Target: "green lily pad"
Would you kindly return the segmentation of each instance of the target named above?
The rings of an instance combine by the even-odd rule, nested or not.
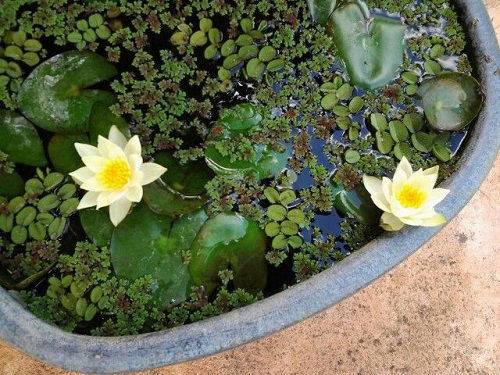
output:
[[[359,0],[354,2],[350,2],[337,9],[332,13],[328,27],[330,33],[334,39],[340,55],[345,63],[352,83],[366,89],[377,89],[392,81],[396,76],[403,62],[403,58],[405,27],[402,23],[394,19],[380,16],[370,17],[366,4]]]
[[[336,6],[338,0],[307,0],[311,15],[314,21],[321,25],[325,26],[328,22],[328,21]]]
[[[144,200],[153,211],[159,214],[173,216],[177,216],[191,212],[200,208],[207,200],[205,186],[214,176],[213,172],[203,160],[191,161],[183,165],[169,152],[160,152],[155,155],[155,162],[167,168],[167,172],[157,181],[144,187]]]
[[[12,162],[33,166],[45,166],[47,162],[44,151],[42,142],[33,124],[18,113],[6,110],[0,110],[0,150],[8,155]]]
[[[239,104],[231,108],[226,109],[222,112],[220,117],[217,123],[223,126],[228,130],[232,132],[245,132],[253,128],[257,125],[262,121],[262,115],[256,110],[255,106],[249,103],[242,103],[244,104]]]
[[[108,209],[103,209],[97,210],[94,208],[90,208],[79,211],[80,221],[86,234],[96,246],[101,247],[109,246],[115,226],[110,222]]]
[[[145,204],[139,204],[114,231],[110,246],[113,268],[118,277],[133,280],[148,275],[152,276],[155,288],[154,293],[161,306],[166,307],[179,303],[185,300],[190,288],[191,280],[187,265],[183,263],[182,250],[188,250],[194,237],[193,233],[200,227],[207,218],[205,212],[197,213],[194,219],[176,225],[171,218],[153,213]]]
[[[208,293],[212,293],[220,282],[218,272],[228,268],[232,269],[234,276],[234,284],[236,288],[242,288],[252,292],[261,290],[265,287],[267,280],[267,267],[265,258],[266,242],[266,235],[255,222],[234,213],[228,213],[219,215],[207,221],[200,229],[191,247],[191,259],[189,265],[189,269],[195,285],[203,285]]]
[[[365,224],[375,225],[379,222],[382,212],[372,201],[370,195],[363,185],[359,185],[352,190],[346,191],[342,185],[338,184],[332,184],[332,190],[334,198],[334,206],[338,212],[349,217],[353,218],[358,221]]]
[[[205,151],[205,158],[206,162],[211,169],[218,174],[225,175],[231,175],[235,177],[241,177],[252,171],[258,174],[261,179],[267,178],[278,174],[284,169],[291,153],[291,148],[287,147],[283,152],[276,152],[266,145],[258,144],[254,144],[254,155],[252,160],[231,160],[230,155],[223,155],[217,150],[215,146],[209,144]],[[222,112],[221,117],[216,124],[224,127],[226,132],[215,137],[215,141],[220,137],[230,137],[239,133],[247,133],[251,130],[256,128],[262,120],[262,115],[256,110],[255,106],[249,103],[246,103],[237,105]]]
[[[55,170],[62,173],[67,174],[74,171],[83,166],[81,158],[77,152],[74,145],[76,143],[81,143],[88,144],[89,140],[88,136],[81,134],[71,135],[55,134],[51,139],[48,145],[48,149],[49,158]]]
[[[422,99],[422,104],[426,117],[432,128],[441,131],[456,131],[462,129],[473,121],[477,116],[482,108],[483,100],[483,95],[479,83],[471,76],[461,73],[443,73],[434,78],[424,81],[420,87],[418,92]]]
[[[114,104],[116,101],[116,97],[114,103],[97,102],[92,109],[89,121],[90,144],[97,145],[97,140],[99,135],[106,137],[108,137],[110,128],[114,125],[127,137],[130,137],[130,133],[129,124],[122,118],[113,114],[109,108],[110,104]]]
[[[14,197],[23,195],[25,191],[24,186],[24,181],[20,175],[16,172],[9,174],[0,170],[0,196],[10,199]]]
[[[102,101],[111,104],[116,99],[113,94],[100,90],[91,90],[87,88],[115,76],[117,72],[116,68],[108,62],[105,58],[90,51],[70,51],[53,57],[39,65],[28,77],[21,86],[18,97],[19,106],[22,112],[27,118],[40,127],[46,130],[57,133],[80,133],[87,132],[89,127],[89,117],[95,103]]]

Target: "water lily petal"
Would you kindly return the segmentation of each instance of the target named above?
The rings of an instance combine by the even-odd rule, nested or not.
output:
[[[138,171],[143,163],[143,159],[140,155],[134,154],[130,154],[129,156],[128,154],[128,159],[129,165],[132,171]]]
[[[115,158],[121,158],[126,159],[125,155],[124,150],[117,145],[106,138],[99,135],[98,140],[98,148],[100,153],[103,157],[112,159]]]
[[[101,183],[96,176],[94,176],[89,179],[85,180],[81,186],[81,189],[95,192],[99,192],[107,190]]]
[[[125,149],[125,148],[127,144],[127,140],[125,136],[121,133],[115,125],[113,125],[110,129],[108,137],[108,139],[119,147],[123,149]]]
[[[94,176],[96,174],[87,167],[82,167],[77,170],[72,172],[69,174],[78,184],[82,184],[84,181]]]
[[[424,220],[418,218],[414,216],[411,216],[407,217],[399,217],[400,220],[407,225],[418,226],[422,225],[422,221]]]
[[[124,149],[125,154],[128,155],[134,154],[137,155],[141,155],[142,153],[142,149],[140,141],[138,136],[136,135],[129,140]]]
[[[111,203],[110,199],[110,195],[106,192],[101,192],[98,197],[97,200],[97,209],[99,209],[103,207],[109,206]]]
[[[82,198],[77,208],[78,210],[83,209],[95,206],[97,205],[97,200],[100,192],[96,192],[88,191]]]
[[[434,182],[432,186],[436,186],[435,185],[438,177],[439,167],[438,165],[431,168],[429,168],[423,171],[423,175],[431,177],[434,181]]]
[[[403,228],[404,227],[404,223],[395,216],[393,214],[386,212],[385,211],[382,215],[381,220],[381,224],[380,224],[383,229],[387,231],[397,231]]]
[[[93,172],[96,173],[100,172],[104,167],[108,160],[100,156],[85,156],[87,157],[82,157],[82,160],[86,167]]]
[[[74,145],[77,152],[80,156],[80,157],[91,156],[99,156],[100,154],[98,148],[89,144],[75,143]]]
[[[167,169],[160,165],[155,163],[145,163],[141,165],[140,170],[143,174],[142,185],[146,185],[155,181],[156,180],[163,174],[167,171]]]
[[[411,165],[405,156],[404,155],[397,167],[396,172],[400,171],[405,173],[407,178],[409,178],[413,173],[413,171]]]
[[[389,178],[385,177],[383,177],[382,180],[382,190],[385,198],[388,203],[389,207],[390,205],[390,204],[392,193],[392,182]]]
[[[392,182],[392,195],[396,195],[402,187],[407,181],[409,177],[407,176],[406,171],[402,168],[398,167],[394,175]]]
[[[372,200],[377,207],[384,211],[390,212],[390,207],[389,203],[384,194],[382,187],[382,180],[372,176],[365,175],[363,178],[363,183],[365,187],[370,194]]]
[[[137,185],[127,189],[126,194],[126,198],[131,201],[134,202],[139,202],[142,200],[143,194],[143,189],[141,185]]]
[[[111,204],[109,209],[110,219],[111,221],[115,227],[126,217],[130,209],[132,203],[127,199],[124,197],[120,199]]]
[[[429,227],[432,226],[438,226],[443,224],[447,222],[446,218],[441,214],[437,213],[435,215],[429,218],[425,219],[423,219],[421,224],[420,225]]]
[[[426,207],[433,207],[439,203],[449,194],[450,190],[441,188],[436,188],[431,191],[427,201],[425,204]]]

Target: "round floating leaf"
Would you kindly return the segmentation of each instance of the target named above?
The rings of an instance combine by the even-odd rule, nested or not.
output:
[[[109,218],[109,213],[107,208],[97,210],[94,208],[90,208],[79,211],[80,221],[86,234],[96,246],[101,247],[109,246],[113,233],[114,227]]]
[[[0,171],[0,196],[5,198],[10,199],[14,197],[19,196],[24,194],[24,182],[21,176],[16,172],[9,174],[3,171]]]
[[[235,41],[230,39],[223,43],[221,47],[221,54],[223,57],[227,57],[233,54],[236,50],[236,45]]]
[[[405,27],[401,22],[394,19],[380,16],[370,18],[368,10],[365,3],[361,1],[347,3],[333,12],[328,25],[328,29],[335,41],[340,55],[345,63],[352,83],[363,88],[374,89],[384,86],[395,78],[403,61]]]
[[[183,261],[182,252],[189,249],[196,233],[208,216],[202,211],[181,219],[177,223],[173,223],[171,218],[155,214],[144,204],[139,204],[113,232],[110,249],[113,267],[118,277],[133,280],[148,275],[153,277],[155,288],[154,293],[161,306],[165,307],[184,301],[189,292],[190,284],[190,277],[188,269]]]
[[[361,157],[358,151],[354,150],[347,150],[345,154],[345,160],[349,163],[353,164],[359,161]]]
[[[279,192],[275,189],[271,187],[266,187],[264,190],[264,194],[267,199],[270,203],[277,203],[279,200],[280,202],[280,196]]]
[[[111,103],[116,99],[113,94],[99,90],[90,90],[86,88],[113,77],[117,74],[116,68],[108,62],[105,58],[90,51],[70,51],[53,57],[39,65],[22,84],[18,96],[19,107],[24,115],[35,124],[46,130],[58,133],[82,133],[88,131],[90,113],[95,103],[102,101]]]
[[[233,54],[226,57],[223,62],[223,67],[228,70],[230,70],[234,68],[239,65],[242,61],[242,60],[238,54]]]
[[[213,172],[209,169],[203,160],[189,161],[184,164],[180,164],[179,160],[175,158],[171,152],[163,151],[154,155],[155,162],[167,168],[167,172],[161,177],[162,181],[166,183],[169,187],[185,196],[194,197],[204,196],[206,193],[205,186],[214,176]]]
[[[372,126],[378,131],[383,131],[387,129],[388,124],[386,118],[383,114],[379,113],[374,113],[370,115],[370,121]]]
[[[355,189],[348,191],[344,189],[342,185],[334,184],[332,188],[334,199],[334,206],[339,213],[355,219],[360,222],[366,224],[378,224],[382,211],[374,204],[368,192],[363,185],[358,185]]]
[[[99,135],[107,138],[109,134],[110,128],[114,125],[127,137],[131,136],[128,123],[122,118],[112,113],[109,107],[114,103],[97,102],[92,109],[89,121],[89,135],[91,144],[97,145],[97,140]]]
[[[325,110],[332,110],[337,103],[338,101],[337,95],[334,93],[329,93],[322,98],[321,105]]]
[[[376,141],[377,147],[380,152],[384,154],[388,154],[392,149],[394,142],[391,136],[388,132],[384,131],[377,131],[375,137],[376,135]]]
[[[337,4],[337,0],[307,0],[311,15],[314,21],[321,25],[325,26],[328,22],[329,19]]]
[[[265,287],[267,280],[267,267],[265,258],[266,242],[265,234],[254,221],[233,213],[219,215],[207,221],[201,228],[191,246],[191,259],[189,265],[189,269],[195,285],[203,285],[209,295],[220,282],[218,272],[230,267],[233,272],[234,277],[233,281],[236,288],[243,288],[248,291],[253,292],[260,291]]]
[[[76,143],[81,143],[88,144],[89,142],[88,136],[84,135],[71,135],[55,134],[51,139],[48,145],[48,152],[49,158],[55,170],[62,173],[67,174],[74,171],[83,166],[81,158],[77,152],[74,145]]]
[[[402,160],[403,156],[407,158],[408,159],[410,159],[411,155],[411,148],[409,144],[405,143],[397,143],[394,147],[394,155],[400,160]]]
[[[415,133],[419,131],[423,128],[424,124],[424,120],[422,116],[420,114],[414,113],[409,113],[404,116],[403,121],[403,122],[408,129],[411,133]]]
[[[436,77],[426,81],[420,87],[419,94],[422,98],[422,104],[426,116],[431,126],[435,129],[441,131],[456,131],[461,129],[472,122],[480,112],[483,101],[483,96],[478,82],[472,77],[468,75],[460,73],[443,73]]]
[[[397,120],[389,122],[389,127],[390,133],[395,142],[401,142],[407,140],[409,136],[409,133],[406,126],[405,126],[403,122]]]
[[[276,50],[271,46],[265,46],[260,50],[259,55],[259,59],[264,62],[269,62],[275,58],[277,53],[276,54]]]
[[[279,223],[275,222],[270,222],[270,223],[266,225],[265,230],[266,235],[270,237],[273,237],[277,236],[280,232],[281,228]]]
[[[31,166],[45,166],[47,162],[44,151],[42,142],[33,124],[20,115],[14,112],[6,110],[0,110],[0,150],[8,155],[10,161]]]
[[[254,58],[259,52],[259,48],[255,45],[250,45],[248,46],[244,46],[240,48],[238,54],[242,60],[247,60],[251,58]]]
[[[280,70],[284,68],[285,64],[285,61],[282,59],[275,59],[268,63],[267,67],[267,71],[270,72],[275,72]]]
[[[273,238],[271,245],[274,249],[284,249],[287,247],[288,243],[286,236],[283,234],[278,234],[277,236]]]
[[[284,220],[286,216],[287,212],[286,208],[284,206],[277,204],[269,206],[266,213],[268,217],[273,220],[280,221]]]
[[[413,146],[419,151],[422,152],[430,152],[432,148],[433,143],[433,139],[432,135],[422,132],[418,132],[414,134],[412,134],[411,138]]]
[[[204,46],[208,41],[207,35],[202,31],[197,31],[191,35],[190,40],[190,44],[193,46],[197,47]]]
[[[254,78],[260,78],[264,72],[266,68],[266,65],[261,61],[257,58],[252,58],[247,64],[246,68],[248,76]]]
[[[356,113],[360,111],[364,106],[364,101],[361,97],[357,96],[350,101],[349,106],[349,111],[352,113]]]
[[[439,143],[433,145],[432,151],[434,156],[438,159],[443,162],[448,162],[451,158],[451,151],[448,147],[443,144]]]

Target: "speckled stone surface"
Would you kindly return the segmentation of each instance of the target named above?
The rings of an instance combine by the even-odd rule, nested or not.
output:
[[[500,372],[500,364],[494,360],[500,357],[499,325],[500,303],[500,233],[497,228],[500,222],[499,203],[500,158],[495,165],[487,180],[465,209],[441,232],[405,262],[360,292],[326,311],[272,336],[227,352],[193,362],[142,373],[148,375],[187,374],[445,374],[496,374]],[[23,374],[71,374],[44,365],[0,343],[0,375]],[[500,17],[500,0],[484,1],[490,8],[498,33]]]

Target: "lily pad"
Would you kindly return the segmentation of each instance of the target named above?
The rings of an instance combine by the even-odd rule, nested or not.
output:
[[[114,104],[116,100],[113,103],[97,102],[92,109],[89,121],[89,131],[91,144],[96,145],[99,134],[100,136],[108,137],[110,128],[114,125],[126,136],[129,137],[130,133],[129,124],[122,118],[113,114],[109,108],[110,104]]]
[[[33,124],[18,113],[6,110],[0,110],[0,150],[8,155],[10,161],[31,166],[45,166],[47,162],[44,151],[42,142]]]
[[[62,173],[67,174],[83,166],[81,158],[77,152],[74,145],[76,143],[81,143],[88,144],[89,142],[88,136],[81,134],[71,135],[55,134],[51,139],[48,145],[48,152],[50,160],[55,170]]]
[[[482,108],[483,98],[479,83],[471,76],[461,73],[452,73],[443,73],[434,78],[424,81],[421,86],[418,92],[422,99],[422,104],[426,117],[432,128],[441,131],[457,131],[463,128],[472,122],[477,116]]]
[[[144,187],[144,200],[152,211],[159,214],[171,216],[177,216],[191,212],[198,209],[207,201],[205,184],[213,178],[214,174],[204,161],[191,161],[183,165],[169,152],[160,152],[155,155],[155,162],[167,168],[167,172],[157,181]]]
[[[91,90],[87,88],[115,76],[117,72],[116,68],[103,57],[90,51],[70,51],[53,57],[39,65],[28,77],[21,86],[18,97],[19,106],[23,114],[36,125],[46,130],[57,133],[80,133],[87,132],[89,127],[89,117],[95,103],[102,101],[111,104],[116,99],[113,94],[100,90]]]
[[[370,195],[363,185],[359,185],[352,190],[347,190],[340,184],[332,184],[332,190],[334,198],[334,206],[339,213],[355,219],[360,222],[366,224],[374,225],[379,222],[382,211],[372,202]]]
[[[95,245],[99,247],[103,247],[108,246],[111,240],[115,226],[111,222],[109,218],[109,214],[107,209],[96,210],[95,208],[89,208],[79,211],[80,221],[86,234]]]
[[[191,247],[191,259],[189,265],[189,269],[195,285],[203,285],[210,295],[220,283],[218,272],[228,268],[232,269],[234,277],[233,281],[236,288],[242,288],[252,292],[263,290],[267,282],[267,269],[265,257],[266,243],[266,235],[255,222],[239,215],[234,213],[228,213],[219,215],[207,221],[200,229]]]
[[[231,175],[235,177],[241,177],[252,171],[258,174],[260,179],[264,179],[278,174],[284,169],[291,154],[291,147],[285,147],[284,152],[278,152],[265,145],[259,144],[254,145],[254,151],[252,159],[248,160],[231,160],[231,155],[222,155],[212,143],[223,137],[229,138],[242,133],[247,133],[257,128],[262,120],[262,115],[256,110],[255,106],[249,103],[243,103],[235,106],[224,111],[216,124],[222,126],[225,131],[217,135],[210,139],[205,151],[205,159],[208,166],[216,173],[222,175]]]
[[[10,199],[14,197],[23,195],[25,191],[24,190],[24,181],[20,175],[16,172],[9,174],[0,170],[0,196]]]
[[[377,89],[392,81],[396,76],[403,62],[405,26],[399,21],[391,18],[380,16],[370,17],[367,5],[362,1],[359,0],[347,3],[333,12],[328,25],[328,30],[334,39],[340,55],[345,63],[352,83],[366,89]]]
[[[311,15],[314,21],[321,25],[325,26],[328,22],[328,21],[336,6],[338,0],[308,0],[308,3]]]
[[[183,263],[182,250],[188,250],[197,230],[207,218],[205,212],[197,212],[192,219],[182,218],[185,222],[181,222],[176,225],[171,218],[153,213],[145,204],[139,204],[114,231],[110,246],[113,268],[118,277],[134,280],[142,276],[151,275],[153,279],[155,288],[154,293],[161,306],[167,307],[184,301],[189,292],[191,281],[187,265]]]

